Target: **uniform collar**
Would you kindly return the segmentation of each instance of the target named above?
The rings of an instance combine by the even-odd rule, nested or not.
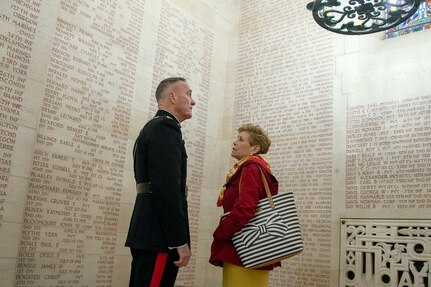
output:
[[[181,126],[179,120],[173,115],[169,112],[163,109],[159,109],[156,114],[156,116],[165,116],[173,120],[177,123],[180,128]]]

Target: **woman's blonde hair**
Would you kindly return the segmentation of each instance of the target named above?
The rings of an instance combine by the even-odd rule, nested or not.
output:
[[[245,124],[244,124],[238,128],[238,133],[244,131],[249,133],[249,141],[250,145],[254,146],[256,145],[260,146],[259,154],[263,154],[267,153],[271,144],[271,140],[269,139],[268,134],[258,125],[256,125],[249,123]]]

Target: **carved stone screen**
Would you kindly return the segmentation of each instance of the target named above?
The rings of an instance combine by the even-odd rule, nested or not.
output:
[[[341,224],[340,276],[340,287],[367,286],[373,287],[384,286],[431,286],[431,220],[404,220],[342,219]]]

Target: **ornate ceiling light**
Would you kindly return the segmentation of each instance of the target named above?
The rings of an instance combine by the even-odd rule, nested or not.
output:
[[[337,33],[349,35],[357,35],[373,33],[389,29],[400,24],[412,16],[417,10],[423,0],[316,0],[308,4],[307,7],[313,14],[314,19],[319,25],[328,30]]]

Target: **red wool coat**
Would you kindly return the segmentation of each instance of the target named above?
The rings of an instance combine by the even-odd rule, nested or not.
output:
[[[259,200],[267,197],[260,172],[258,166],[259,165],[265,176],[272,195],[278,194],[278,181],[273,175],[264,159],[257,155],[248,159],[239,167],[235,173],[226,184],[226,189],[224,194],[223,203],[224,213],[231,212],[221,219],[213,234],[214,239],[211,248],[210,263],[217,266],[223,266],[223,261],[240,266],[243,266],[231,239],[236,232],[242,229],[243,226],[248,223],[255,213],[256,208]],[[271,270],[275,267],[282,265],[279,263],[275,263],[258,269],[267,270]]]

